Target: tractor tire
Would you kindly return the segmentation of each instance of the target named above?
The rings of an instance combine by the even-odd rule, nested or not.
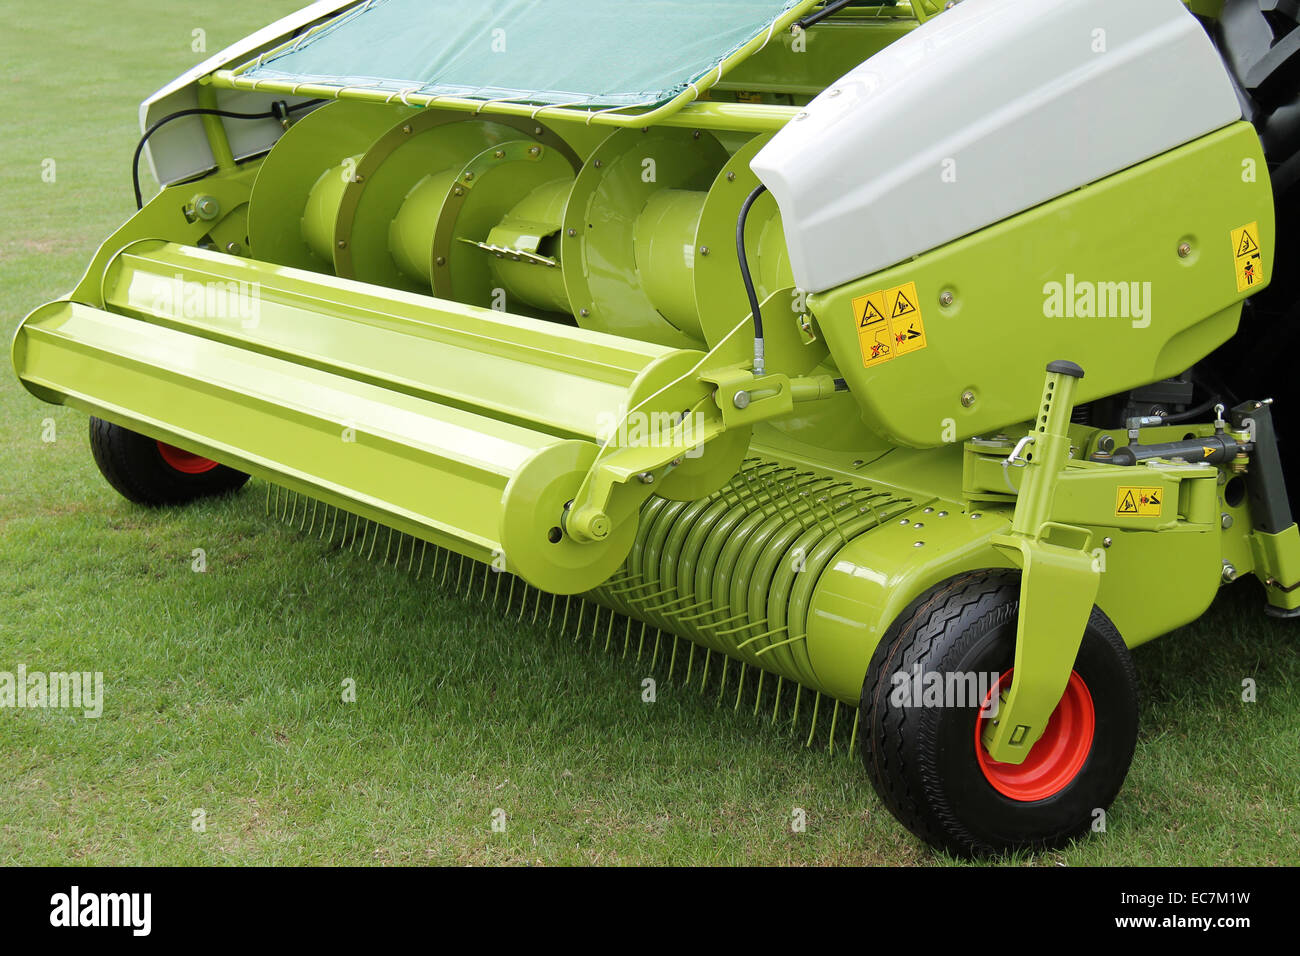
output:
[[[90,445],[95,462],[110,485],[129,501],[152,507],[182,504],[201,498],[224,495],[236,491],[248,481],[249,475],[158,441],[101,419],[90,417]]]
[[[988,674],[980,688],[1007,688],[1014,661],[1020,580],[1018,572],[994,570],[961,575],[931,588],[910,605],[888,629],[872,657],[861,699],[862,755],[874,788],[891,813],[908,829],[935,848],[962,856],[979,856],[1019,849],[1053,849],[1090,830],[1122,786],[1134,752],[1138,727],[1139,682],[1130,653],[1112,622],[1094,606],[1067,689],[1045,732],[1021,766],[992,761],[980,741],[983,701],[944,701],[938,706],[909,706],[894,675],[952,674]]]

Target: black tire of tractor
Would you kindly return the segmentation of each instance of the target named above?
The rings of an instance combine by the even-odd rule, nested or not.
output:
[[[110,485],[129,501],[151,507],[183,504],[197,499],[228,494],[240,489],[249,480],[249,475],[221,465],[199,473],[188,473],[177,469],[165,460],[156,440],[92,416],[89,429],[92,454],[99,469]]]
[[[1129,651],[1110,619],[1094,607],[1074,668],[1091,696],[1095,717],[1093,738],[1084,763],[1062,789],[1044,799],[1027,802],[1009,798],[993,786],[981,768],[974,736],[981,706],[899,707],[890,701],[894,673],[912,674],[914,664],[929,671],[1003,674],[1013,666],[1019,595],[1019,573],[1000,570],[968,573],[938,584],[917,598],[888,629],[871,660],[861,699],[862,755],[875,790],[892,814],[909,830],[935,848],[961,856],[982,856],[1020,849],[1056,848],[1088,831],[1120,790],[1133,756],[1138,731],[1139,691],[1137,674]]]

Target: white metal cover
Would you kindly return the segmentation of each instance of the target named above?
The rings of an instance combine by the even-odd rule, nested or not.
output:
[[[789,124],[753,159],[752,168],[774,195],[781,210],[796,283],[817,293],[871,274],[1212,132],[1242,118],[1228,73],[1203,28],[1178,0],[964,0],[857,67],[807,106],[806,116]]]

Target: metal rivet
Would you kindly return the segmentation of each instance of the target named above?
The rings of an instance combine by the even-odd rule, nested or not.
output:
[[[440,256],[435,259],[437,266],[444,266],[446,261],[444,257]]]
[[[583,308],[580,310],[580,314],[582,317],[586,317],[590,315],[590,311],[586,308]]]
[[[348,244],[347,240],[341,239],[337,241],[338,248],[342,249],[346,248]]]
[[[1113,542],[1112,537],[1104,537],[1103,540],[1103,546],[1106,548],[1110,548]]]
[[[538,156],[542,149],[538,146],[531,146],[528,151],[530,155],[534,156]]]
[[[571,227],[567,231],[567,235],[571,237],[576,236],[577,230]]]
[[[603,168],[603,161],[598,159],[593,162],[594,168]]]
[[[463,196],[464,192],[463,187],[457,186],[453,191],[455,196]]]
[[[943,518],[948,516],[948,512],[946,511],[939,511],[938,513],[938,517]]]
[[[533,129],[533,134],[538,136],[542,135],[544,131],[542,127],[538,126]]]
[[[976,398],[975,394],[973,390],[965,390],[960,397],[960,401],[963,407],[970,408],[975,404]]]
[[[864,460],[860,459],[855,459],[852,463],[853,468],[860,468],[865,464]]]
[[[1224,530],[1231,528],[1233,524],[1233,519],[1231,515],[1227,513],[1223,513],[1221,516],[1221,526]]]
[[[921,522],[917,522],[912,526],[916,529],[922,529],[925,525]]]
[[[405,134],[409,134],[413,131],[411,125],[407,124],[402,127],[402,132]]]
[[[697,140],[701,138],[701,132],[697,130],[698,131],[693,131],[692,138]]]
[[[899,520],[900,526],[907,526],[910,522],[908,518],[904,518]]]
[[[728,182],[734,182],[736,178],[736,174],[733,172],[727,172],[726,178]]]
[[[924,541],[915,541],[913,547],[920,548],[924,546]]]
[[[494,152],[494,157],[498,159],[504,158],[505,154],[504,150],[498,150]]]
[[[701,246],[699,250],[701,256],[708,256],[710,252],[709,247],[705,246]]]
[[[972,520],[976,520],[982,518],[982,513],[974,513],[970,516]]]
[[[466,181],[472,181],[476,175],[472,172],[466,172],[464,177]]]
[[[1191,244],[1187,242],[1182,242],[1178,249],[1178,253],[1181,258],[1186,258],[1191,255],[1192,249]]]
[[[939,300],[942,307],[951,307],[955,301],[955,295],[950,291],[945,291],[941,294]]]
[[[923,509],[923,514],[930,514],[934,512],[934,507],[927,507]]]

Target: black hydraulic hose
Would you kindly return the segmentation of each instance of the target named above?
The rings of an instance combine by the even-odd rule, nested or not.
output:
[[[763,326],[760,305],[748,261],[745,240],[745,229],[749,213],[753,205],[767,190],[766,185],[760,184],[749,195],[742,206],[738,219],[736,239],[738,259],[742,278],[751,308],[754,331],[754,374],[759,375],[765,374],[765,355]],[[834,383],[835,391],[848,391],[847,382],[841,378],[835,378]]]
[[[760,305],[747,259],[745,236],[745,228],[750,211],[755,202],[767,191],[767,187],[761,183],[749,195],[742,206],[738,219],[736,237],[737,251],[741,275],[750,302],[754,331],[754,371],[757,376],[765,372],[763,328]]]
[[[243,113],[211,108],[191,108],[175,112],[160,119],[147,128],[137,145],[132,162],[132,177],[134,193],[137,209],[143,209],[143,199],[140,181],[139,163],[143,150],[152,135],[165,125],[177,119],[192,116],[214,116],[233,119],[274,119],[282,121],[293,113],[322,103],[325,100],[315,99],[289,106],[282,101],[276,101],[270,111],[259,113]]]
[[[1190,421],[1213,409],[1221,400],[1218,395],[1200,405],[1183,412],[1163,417],[1163,424],[1177,424]]]
[[[860,0],[835,0],[793,24],[804,30],[833,15],[851,4]],[[887,3],[881,5],[893,5]]]

